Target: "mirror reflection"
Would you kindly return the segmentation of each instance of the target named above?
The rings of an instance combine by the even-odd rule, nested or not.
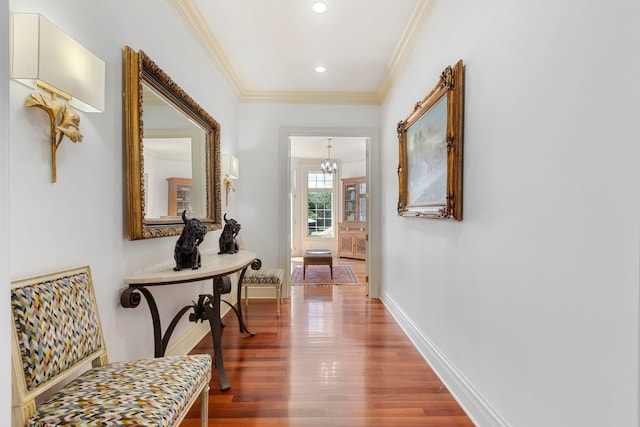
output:
[[[128,232],[130,240],[179,235],[183,229],[182,211],[187,210],[187,217],[199,218],[210,230],[221,229],[220,150],[220,125],[176,84],[142,51],[136,52],[125,46],[125,145],[128,218]]]
[[[143,103],[145,115],[143,138],[145,208],[145,220],[149,223],[161,223],[167,219],[178,217],[187,209],[187,217],[207,217],[206,194],[206,136],[203,129],[167,102],[151,88],[143,84]]]

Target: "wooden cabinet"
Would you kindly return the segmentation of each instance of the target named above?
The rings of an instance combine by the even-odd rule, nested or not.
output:
[[[342,204],[342,221],[339,225],[338,230],[338,257],[344,257],[362,259],[366,259],[366,243],[367,239],[366,222],[366,177],[351,178],[343,179],[342,195],[343,199]]]
[[[342,194],[343,198],[342,209],[342,222],[351,222],[366,223],[366,177],[359,177],[357,178],[353,178],[343,179],[343,190]]]
[[[338,256],[341,257],[361,259],[366,259],[366,228],[365,224],[359,224],[339,223],[338,244]]]
[[[185,208],[190,216],[192,212],[192,178],[187,178],[172,177],[167,178],[168,184],[168,216],[180,216]]]

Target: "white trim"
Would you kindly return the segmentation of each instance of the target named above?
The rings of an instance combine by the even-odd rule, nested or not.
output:
[[[206,335],[210,333],[210,327],[209,322],[194,323],[182,336],[181,335],[178,339],[170,341],[165,352],[165,356],[172,356],[185,355],[192,351]]]
[[[261,102],[271,103],[304,104],[331,104],[354,105],[381,105],[382,101],[378,97],[377,92],[351,92],[321,91],[245,91],[238,93],[239,101],[256,103]]]
[[[201,41],[206,50],[211,56],[215,63],[217,63],[227,82],[234,92],[239,96],[244,90],[242,83],[232,67],[230,62],[215,36],[203,18],[198,8],[192,0],[172,0],[174,6],[182,15],[187,23],[189,24],[196,35]]]
[[[10,313],[10,287],[9,236],[9,204],[10,200],[9,193],[9,134],[10,120],[9,107],[10,103],[9,78],[9,67],[5,64],[0,70],[0,99],[4,100],[0,105],[0,284],[1,293],[0,300],[0,312]],[[4,350],[0,350],[0,377],[5,379],[0,386],[0,425],[11,426],[11,381],[7,380],[11,377],[11,346],[7,344],[11,342],[11,330],[9,321],[3,321],[0,327],[0,342],[5,343]],[[9,26],[9,2],[2,0],[0,6],[0,28],[4,28],[5,35]],[[6,36],[0,44],[0,57],[9,58],[9,40]]]
[[[398,75],[402,70],[408,58],[413,50],[418,39],[438,0],[420,0],[416,6],[412,15],[411,20],[405,31],[401,40],[387,66],[376,95],[377,100],[382,104],[386,98]]]
[[[388,294],[383,293],[381,300],[420,353],[471,419],[476,426],[509,427],[508,423],[489,405],[464,376],[446,357],[419,329],[412,321],[399,307]]]

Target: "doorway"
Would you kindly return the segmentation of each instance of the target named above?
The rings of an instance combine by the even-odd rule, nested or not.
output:
[[[290,158],[291,182],[290,211],[290,242],[292,257],[301,256],[307,249],[328,249],[336,256],[365,259],[366,251],[360,240],[359,251],[349,251],[344,243],[357,229],[361,230],[362,240],[365,240],[366,228],[366,164],[367,141],[365,137],[295,136],[290,138],[291,153]],[[337,168],[327,173],[321,169],[321,163],[328,160]]]
[[[338,224],[342,221],[340,206],[342,202],[342,177],[364,176],[368,197],[364,198],[367,230],[365,269],[369,296],[378,297],[379,286],[371,287],[372,279],[380,277],[379,266],[372,266],[368,260],[378,252],[372,243],[380,239],[379,232],[380,228],[374,225],[380,221],[373,211],[378,205],[372,202],[372,192],[379,192],[379,187],[369,172],[374,164],[378,164],[378,128],[355,129],[351,128],[283,128],[280,132],[280,154],[282,174],[280,196],[282,206],[288,206],[287,215],[280,223],[282,235],[288,237],[281,241],[280,251],[281,265],[288,266],[290,275],[292,255],[302,256],[307,248],[318,248],[322,246],[331,249],[334,255],[338,255]],[[309,218],[301,198],[306,201],[307,193],[302,190],[303,183],[307,186],[308,173],[314,169],[320,170],[320,163],[329,156],[327,138],[331,138],[331,159],[338,163],[338,171],[334,178],[335,194],[335,202],[332,227],[328,237],[318,238],[309,235],[308,222],[301,224],[302,218],[307,222]],[[361,153],[351,157],[347,154],[342,154],[342,148],[347,149],[347,145]],[[286,295],[290,293],[291,283],[287,283]],[[307,151],[312,143],[316,146],[314,151]]]

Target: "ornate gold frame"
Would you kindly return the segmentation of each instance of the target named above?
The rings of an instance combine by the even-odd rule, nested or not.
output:
[[[177,235],[181,234],[184,224],[181,218],[168,221],[149,223],[145,218],[143,135],[143,96],[142,83],[149,85],[164,96],[172,105],[199,125],[206,132],[206,153],[207,177],[206,188],[208,217],[198,218],[206,225],[208,230],[222,229],[220,169],[220,125],[185,92],[142,51],[137,52],[125,45],[124,52],[124,105],[125,127],[124,145],[128,216],[128,240],[134,240]]]
[[[399,165],[397,170],[399,182],[399,199],[397,207],[398,215],[404,216],[462,220],[462,177],[463,155],[463,121],[464,99],[464,67],[461,59],[456,65],[447,67],[441,74],[439,82],[431,92],[421,101],[417,102],[412,113],[404,121],[400,121],[397,126],[397,131],[399,142]],[[446,143],[446,194],[444,194],[444,202],[430,203],[411,203],[409,191],[409,171],[408,164],[407,133],[418,123],[441,101],[446,98],[446,135],[443,143]],[[425,187],[430,183],[424,183]]]

